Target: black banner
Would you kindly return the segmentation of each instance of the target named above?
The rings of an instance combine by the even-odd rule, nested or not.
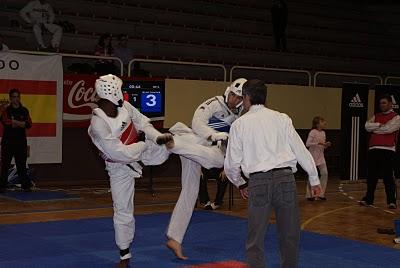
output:
[[[368,101],[369,85],[367,84],[351,83],[344,83],[342,91],[341,124],[341,175],[341,179],[346,180],[357,180],[361,178],[366,178],[367,161],[367,134],[364,127],[368,113]]]
[[[393,104],[393,110],[398,114],[400,114],[400,85],[376,85],[375,88],[375,113],[380,112],[379,105],[379,97],[386,94],[391,96]],[[400,142],[397,143],[396,156],[396,160],[395,158],[396,163],[394,166],[395,177],[400,179]]]

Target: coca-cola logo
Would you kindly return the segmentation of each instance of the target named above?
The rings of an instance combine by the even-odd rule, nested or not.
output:
[[[68,106],[72,109],[77,109],[85,107],[89,107],[92,109],[97,108],[97,104],[95,103],[98,99],[97,95],[93,86],[89,87],[86,85],[86,81],[84,80],[79,80],[73,84],[70,91],[68,95],[68,100],[67,98]],[[65,82],[69,82],[71,81],[67,81]]]

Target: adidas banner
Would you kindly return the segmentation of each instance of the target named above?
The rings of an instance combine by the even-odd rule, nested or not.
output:
[[[375,113],[380,112],[379,105],[379,97],[386,94],[391,96],[393,104],[393,109],[396,113],[400,114],[400,85],[376,85],[375,88]],[[400,178],[400,142],[398,142],[397,147],[396,157],[395,161],[398,163],[394,165],[395,168],[394,173],[395,171],[395,176],[396,178]]]
[[[364,127],[368,113],[368,102],[369,84],[348,83],[344,83],[342,91],[341,124],[341,179],[346,180],[356,180],[366,178],[366,170],[367,166],[366,162],[367,158],[367,134]]]

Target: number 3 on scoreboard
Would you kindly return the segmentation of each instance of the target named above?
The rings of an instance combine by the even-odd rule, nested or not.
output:
[[[156,100],[157,99],[155,95],[151,94],[150,94],[146,96],[146,98],[148,101],[147,100],[146,104],[148,107],[152,107],[156,106],[157,103]]]

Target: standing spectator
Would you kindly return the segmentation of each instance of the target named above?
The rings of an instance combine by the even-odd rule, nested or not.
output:
[[[114,50],[112,44],[112,36],[108,34],[104,34],[102,35],[101,35],[95,48],[94,55],[97,56],[110,57],[114,55]],[[95,65],[95,71],[96,71],[98,75],[115,74],[116,70],[112,60],[102,59],[100,59]]]
[[[396,198],[396,185],[394,177],[394,171],[396,146],[398,137],[398,133],[400,126],[400,116],[392,110],[393,105],[391,95],[384,95],[379,99],[379,104],[381,112],[374,115],[370,120],[366,122],[365,127],[370,134],[368,158],[367,192],[363,199],[360,201],[360,205],[366,206],[373,205],[374,201],[374,194],[379,177],[382,176],[385,187],[388,209],[397,209]]]
[[[5,52],[9,51],[9,50],[8,46],[4,43],[4,37],[1,33],[0,36],[0,52]]]
[[[129,61],[133,59],[133,53],[132,49],[128,48],[128,36],[126,35],[120,35],[118,38],[118,44],[115,49],[114,52],[114,56],[119,58],[123,62],[124,68],[124,70],[128,70]]]
[[[0,192],[4,192],[7,186],[8,180],[8,171],[10,167],[12,159],[14,156],[19,178],[21,179],[21,182],[23,190],[29,192],[32,186],[27,175],[26,163],[27,159],[27,144],[26,129],[30,128],[32,124],[28,109],[22,106],[20,99],[20,93],[18,89],[11,89],[9,93],[10,104],[3,112],[1,116],[1,121],[4,128],[3,136],[1,140],[1,159],[2,163],[1,168]]]
[[[275,41],[275,48],[278,50],[287,51],[286,38],[286,30],[288,18],[288,10],[286,2],[283,0],[273,0],[272,2],[271,13],[273,28],[273,32]]]
[[[297,160],[309,175],[309,179],[314,196],[318,196],[320,192],[320,184],[316,167],[312,157],[294,128],[291,119],[286,115],[269,109],[264,106],[267,94],[267,89],[263,81],[257,80],[250,80],[243,85],[243,102],[244,110],[248,112],[234,122],[231,126],[225,162],[225,171],[229,180],[240,189],[240,193],[244,199],[249,198],[248,207],[248,234],[246,246],[246,252],[247,264],[249,268],[265,268],[265,236],[272,210],[275,210],[281,260],[281,267],[297,267],[298,261],[300,230],[300,224],[296,185],[295,179],[293,174],[296,170]],[[246,181],[241,176],[241,170],[249,179],[247,187]]]
[[[202,176],[200,182],[199,198],[201,204],[204,204],[204,209],[209,210],[215,210],[219,208],[223,204],[223,200],[226,190],[229,180],[228,182],[222,167],[221,169],[217,168],[209,169],[202,168]],[[211,202],[208,191],[208,182],[207,184],[209,178],[215,178],[217,183],[217,190],[214,202]]]
[[[312,201],[316,200],[317,198],[321,200],[326,201],[325,193],[327,186],[328,176],[328,172],[326,163],[324,155],[324,150],[332,145],[330,142],[326,142],[326,137],[325,130],[327,126],[327,121],[320,116],[316,116],[312,122],[312,129],[309,134],[307,139],[306,146],[308,147],[311,154],[319,171],[320,176],[321,188],[321,194],[317,197],[313,197],[311,193],[311,185],[307,182],[306,195],[307,200]]]
[[[53,9],[47,1],[43,0],[35,0],[30,2],[20,11],[20,15],[24,21],[32,25],[33,25],[33,31],[36,39],[41,49],[46,49],[47,47],[43,41],[42,30],[44,29],[48,31],[53,34],[51,45],[53,49],[57,50],[59,49],[63,31],[59,25],[54,24],[55,15]]]
[[[95,48],[94,55],[99,56],[104,56],[108,57],[113,56],[114,48],[113,50],[112,43],[112,36],[109,34],[104,34],[102,35],[101,35]]]

